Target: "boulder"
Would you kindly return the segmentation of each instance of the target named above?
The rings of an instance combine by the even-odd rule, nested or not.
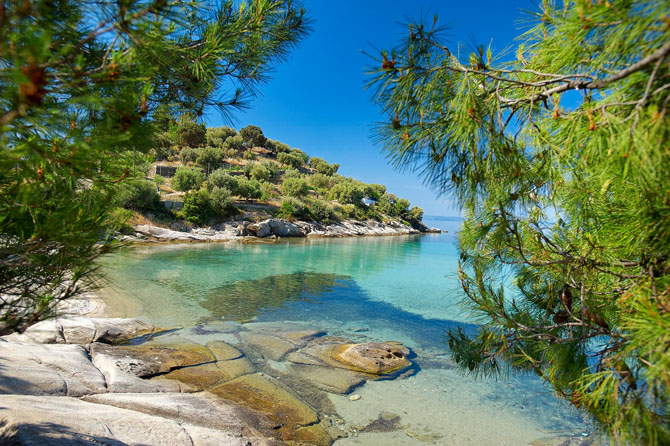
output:
[[[87,352],[82,346],[76,345],[52,344],[35,344],[15,342],[0,341],[0,394],[45,395],[64,395],[76,397],[84,395],[107,392],[106,377],[91,362]]]
[[[0,405],[3,409],[4,426],[0,428],[0,441],[4,444],[37,444],[44,446],[103,444],[116,445],[188,446],[250,446],[269,446],[277,442],[264,438],[256,432],[222,422],[217,423],[215,428],[203,426],[198,421],[214,422],[218,419],[229,420],[239,414],[236,410],[228,411],[225,405],[216,405],[184,395],[162,395],[153,401],[145,394],[134,404],[131,397],[114,399],[106,395],[100,395],[95,403],[67,397],[36,397],[16,395],[0,395]],[[139,411],[118,407],[124,405],[144,409]],[[145,413],[154,410],[166,416],[156,416]],[[180,412],[185,414],[182,419]]]
[[[121,343],[136,337],[157,332],[156,328],[136,318],[97,318],[75,317],[61,317],[40,322],[31,326],[21,334],[13,333],[2,338],[6,340],[18,342],[26,342],[44,344],[87,344],[92,342]]]
[[[262,222],[250,224],[246,227],[247,231],[253,235],[260,237],[266,237],[272,234],[272,230],[267,220]]]
[[[324,367],[315,365],[291,364],[289,367],[290,372],[295,376],[311,383],[320,389],[331,393],[342,394],[347,394],[370,378],[364,374],[340,368]]]
[[[280,219],[268,219],[267,222],[271,229],[273,234],[279,237],[301,237],[305,236],[301,229],[298,225],[292,223],[286,220]]]
[[[331,357],[344,364],[350,369],[377,375],[386,374],[405,368],[411,364],[407,357],[409,351],[405,348],[397,344],[387,343],[364,343],[360,344],[347,344],[334,347],[331,351]]]

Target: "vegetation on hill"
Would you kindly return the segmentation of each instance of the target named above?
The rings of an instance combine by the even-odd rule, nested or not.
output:
[[[177,167],[176,174],[161,187],[165,191],[187,192],[185,196],[174,199],[183,199],[184,209],[171,214],[157,206],[158,194],[151,201],[147,198],[133,200],[129,198],[120,204],[128,209],[157,212],[165,219],[184,219],[194,225],[212,224],[235,217],[245,205],[254,202],[256,209],[260,204],[271,215],[284,218],[329,222],[346,218],[387,220],[391,218],[403,220],[409,225],[421,228],[423,211],[416,206],[411,208],[409,201],[386,193],[385,185],[367,184],[337,174],[340,164],[331,164],[321,158],[313,157],[298,149],[281,142],[267,139],[261,128],[253,125],[246,126],[238,131],[229,127],[208,128],[196,123],[194,116],[186,114],[171,122],[161,140],[161,145],[153,149],[144,159],[143,167],[148,171],[151,160]],[[123,195],[146,193],[146,189],[128,185]],[[226,206],[214,204],[221,201],[223,196]],[[137,206],[135,202],[141,202],[146,206]],[[145,184],[152,184],[148,178]]]
[[[34,0],[1,2],[0,13],[0,333],[18,331],[51,314],[56,303],[82,292],[82,280],[94,278],[96,258],[114,246],[111,233],[119,224],[111,210],[119,204],[135,210],[154,206],[155,200],[144,180],[143,152],[151,148],[166,150],[177,140],[195,148],[208,142],[201,126],[187,119],[174,135],[167,135],[173,118],[188,110],[200,115],[206,106],[220,109],[225,115],[247,103],[271,70],[307,33],[310,25],[300,2],[279,0],[223,1],[206,6],[196,2],[139,0],[132,2]],[[200,162],[208,162],[209,153]]]
[[[439,192],[455,194],[467,216],[460,236],[461,279],[467,305],[483,326],[475,337],[452,331],[449,342],[454,360],[473,373],[498,374],[510,368],[534,372],[545,379],[559,395],[593,415],[617,444],[670,445],[670,116],[670,26],[668,1],[589,1],[543,2],[531,29],[520,37],[514,58],[495,56],[490,48],[479,47],[470,52],[445,45],[436,23],[408,23],[408,36],[393,52],[382,51],[370,85],[388,120],[378,128],[378,137],[396,166],[417,170]]]

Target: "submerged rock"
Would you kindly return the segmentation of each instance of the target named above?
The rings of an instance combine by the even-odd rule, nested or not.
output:
[[[409,351],[405,348],[396,344],[386,343],[365,343],[361,344],[347,344],[334,347],[331,351],[331,356],[336,360],[344,364],[351,369],[376,375],[387,374],[404,368],[410,365],[410,361],[407,358]]]
[[[287,387],[274,378],[257,374],[250,374],[235,379],[210,390],[214,394],[241,404],[246,407],[263,413],[276,423],[274,427],[284,441],[301,441],[316,445],[330,445],[330,438],[323,427],[318,424],[319,418],[316,412],[299,398]]]

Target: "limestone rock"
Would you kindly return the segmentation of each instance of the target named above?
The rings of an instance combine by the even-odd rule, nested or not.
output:
[[[298,349],[304,346],[311,340],[316,337],[320,336],[325,332],[314,330],[292,331],[271,331],[267,330],[257,331],[244,331],[240,333],[240,338],[244,344],[256,352],[262,357],[278,361],[285,357],[289,353]]]
[[[88,396],[83,398],[85,401],[127,409],[176,421],[189,423],[198,426],[230,432],[240,436],[249,436],[259,431],[268,436],[272,436],[272,422],[265,416],[232,403],[205,392],[194,394],[175,393],[123,394],[105,394]]]
[[[42,446],[57,446],[68,444],[82,445],[87,444],[174,446],[249,446],[269,446],[275,442],[231,425],[230,430],[221,422],[218,429],[190,423],[198,419],[197,414],[209,413],[212,417],[219,416],[225,419],[225,409],[187,400],[188,396],[176,395],[176,404],[171,408],[167,396],[153,402],[142,395],[143,402],[138,405],[144,408],[162,408],[166,418],[104,404],[113,401],[109,396],[100,395],[99,404],[66,397],[37,397],[14,395],[0,395],[0,405],[3,409],[3,417],[6,421],[4,432],[0,431],[0,438],[9,444],[38,444]],[[185,419],[177,417],[180,411],[186,411]],[[116,404],[123,405],[123,400],[116,399]]]
[[[386,374],[406,367],[411,364],[407,358],[408,350],[404,347],[389,343],[364,343],[362,344],[347,344],[335,347],[332,351],[332,357],[344,364],[353,370],[374,374]]]
[[[272,230],[270,226],[267,221],[257,223],[249,224],[246,228],[250,233],[258,237],[266,237],[272,234]]]
[[[344,394],[350,393],[353,389],[366,381],[370,377],[363,374],[340,368],[324,367],[313,365],[293,364],[289,366],[290,371],[298,377],[307,381],[313,384],[318,388],[331,393]]]
[[[75,317],[64,317],[53,319],[40,322],[30,327],[22,334],[13,334],[2,337],[9,341],[28,342],[46,344],[52,343],[85,344],[93,342],[120,343],[136,337],[156,332],[156,328],[136,318],[97,318]]]
[[[193,364],[193,365],[177,368],[164,375],[161,380],[165,379],[176,380],[201,390],[208,390],[218,385],[255,371],[255,368],[251,362],[245,355],[235,348],[221,341],[207,343],[207,347],[200,347],[206,350],[211,357],[211,360]]]
[[[107,392],[105,377],[91,362],[85,349],[79,345],[45,344],[34,344],[0,341],[0,394],[42,395],[64,395],[76,397],[89,394]]]
[[[290,441],[295,440],[314,441],[308,444],[327,445],[331,443],[325,429],[318,424],[319,418],[315,411],[291,392],[288,388],[275,379],[268,376],[263,376],[256,374],[249,374],[225,383],[211,390],[215,394],[267,415],[276,424],[275,428],[283,440]],[[310,429],[303,430],[298,434],[299,429],[306,427]],[[328,442],[322,442],[327,438]]]
[[[271,229],[273,234],[279,237],[302,237],[305,235],[302,231],[300,227],[286,220],[278,219],[268,219],[267,222]]]

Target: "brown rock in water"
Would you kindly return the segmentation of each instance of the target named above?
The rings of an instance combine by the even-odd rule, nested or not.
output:
[[[257,331],[246,331],[240,333],[240,338],[244,344],[263,358],[270,359],[278,361],[283,359],[287,354],[305,346],[308,342],[316,337],[321,336],[325,332],[314,330],[304,330],[302,331],[265,331],[261,332]]]
[[[330,438],[322,427],[318,424],[319,418],[316,412],[277,380],[268,376],[263,376],[256,374],[249,374],[225,383],[209,391],[214,394],[237,403],[266,415],[277,424],[275,428],[283,440],[303,442],[315,445],[330,445]]]
[[[409,351],[404,347],[398,344],[393,343],[365,343],[361,344],[346,344],[333,347],[331,351],[331,356],[336,360],[344,364],[350,369],[366,373],[379,375],[393,372],[409,366],[411,363],[407,358]]]
[[[340,394],[347,394],[371,377],[370,376],[342,368],[335,368],[312,365],[296,364],[292,364],[288,369],[295,375],[311,383],[320,389],[328,392]]]

